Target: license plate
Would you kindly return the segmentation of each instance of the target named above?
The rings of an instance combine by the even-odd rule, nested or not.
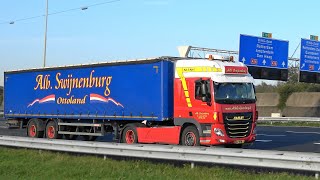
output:
[[[238,140],[234,141],[234,144],[242,144],[246,141],[242,140]]]

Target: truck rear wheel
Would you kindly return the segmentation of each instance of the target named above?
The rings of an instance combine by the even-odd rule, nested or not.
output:
[[[39,138],[43,137],[44,133],[44,131],[40,131],[39,128],[40,130],[40,125],[37,119],[31,119],[28,124],[27,131],[27,135],[30,137],[35,138]]]
[[[122,132],[122,135],[121,142],[129,144],[133,144],[138,142],[138,134],[137,136],[136,126],[132,125],[127,126]]]
[[[52,120],[48,122],[46,126],[46,137],[49,139],[60,139],[61,137],[62,136],[58,134],[58,125],[56,121]]]
[[[199,133],[196,127],[194,126],[187,126],[183,131],[181,135],[181,140],[180,144],[186,146],[199,146],[200,142]]]

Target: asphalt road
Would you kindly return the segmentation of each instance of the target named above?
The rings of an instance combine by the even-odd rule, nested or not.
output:
[[[290,127],[268,126],[258,126],[258,134],[256,142],[252,146],[247,148],[253,149],[272,150],[292,151],[303,152],[313,152],[320,153],[320,127],[317,128],[313,127]]]
[[[288,127],[266,126],[258,126],[258,136],[256,142],[251,146],[245,148],[250,149],[273,150],[287,151],[308,152],[313,152],[320,153],[320,128],[308,127]],[[21,136],[26,136],[26,130],[14,129],[8,129],[5,125],[5,121],[0,121],[0,135]],[[99,137],[96,141],[112,141],[112,139],[109,135],[104,137]]]

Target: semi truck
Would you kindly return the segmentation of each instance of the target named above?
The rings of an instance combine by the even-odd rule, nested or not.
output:
[[[248,69],[243,63],[234,61],[232,57],[225,57],[214,55],[208,55],[204,58],[178,57],[170,57],[166,56],[155,58],[109,62],[83,65],[75,65],[59,67],[50,67],[10,71],[4,72],[4,116],[8,123],[17,125],[21,128],[26,128],[28,137],[56,139],[60,138],[74,139],[95,140],[98,136],[112,135],[114,140],[128,144],[139,143],[179,144],[188,146],[209,145],[222,145],[240,147],[254,142],[256,138],[256,125],[258,114],[256,110],[256,99],[252,76],[248,73]]]

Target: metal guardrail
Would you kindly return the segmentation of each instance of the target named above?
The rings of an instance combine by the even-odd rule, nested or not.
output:
[[[255,150],[245,149],[236,149],[208,147],[192,147],[168,145],[136,144],[132,145],[116,143],[96,142],[76,141],[55,139],[55,140],[33,138],[12,136],[0,136],[0,145],[4,146],[8,146],[29,148],[47,150],[80,153],[100,155],[105,155],[144,158],[182,161],[191,163],[192,168],[196,162],[203,163],[212,163],[242,166],[248,166],[260,168],[272,168],[303,171],[315,173],[315,178],[319,177],[320,167],[320,153],[310,153],[278,151]]]
[[[314,117],[259,117],[258,120],[258,122],[320,122],[320,118]]]

